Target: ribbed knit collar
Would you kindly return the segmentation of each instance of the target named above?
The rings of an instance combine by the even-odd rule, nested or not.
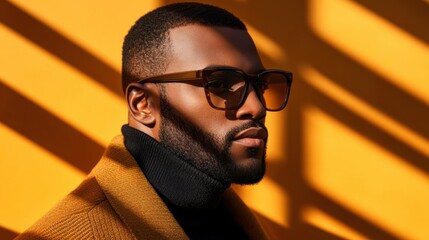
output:
[[[229,186],[229,184],[223,183],[204,173],[180,158],[171,152],[154,139],[142,132],[127,125],[123,125],[122,130],[125,140],[125,145],[127,149],[135,159],[150,183],[165,198],[172,203],[180,207],[197,209],[210,208],[214,206],[219,200],[221,195]]]

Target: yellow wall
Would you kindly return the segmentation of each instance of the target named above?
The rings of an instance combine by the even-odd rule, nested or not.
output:
[[[267,177],[257,186],[235,187],[244,199],[279,238],[310,239],[332,239],[336,236],[347,239],[429,239],[429,126],[429,5],[428,1],[336,0],[293,0],[287,1],[227,0],[215,2],[232,11],[247,23],[267,67],[289,69],[295,74],[291,98],[286,111],[267,115],[270,134]],[[24,230],[81,181],[98,159],[109,140],[120,131],[120,126],[126,122],[126,107],[120,93],[120,56],[123,37],[136,19],[149,10],[172,1],[167,0],[123,1],[18,1],[0,1],[0,239],[7,239]]]

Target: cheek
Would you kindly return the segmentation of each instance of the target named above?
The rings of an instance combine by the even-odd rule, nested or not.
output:
[[[185,117],[188,121],[207,132],[217,135],[222,135],[222,129],[227,129],[228,121],[224,111],[213,109],[209,104],[206,98],[204,89],[200,87],[196,87],[188,84],[174,84],[182,86],[172,86],[169,90],[167,94],[170,104],[181,115]]]
[[[184,112],[188,112],[188,110],[194,111],[203,110],[205,106],[206,101],[204,89],[200,87],[196,87],[192,85],[186,84],[175,84],[177,85],[181,85],[174,88],[174,94],[171,90],[169,93],[169,96],[174,97],[173,101],[170,101],[171,104],[177,105],[178,108]]]

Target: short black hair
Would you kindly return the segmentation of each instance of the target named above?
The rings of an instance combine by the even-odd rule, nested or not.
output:
[[[160,74],[164,72],[169,62],[169,55],[171,46],[168,33],[170,29],[191,24],[197,24],[207,26],[227,27],[235,29],[247,30],[243,22],[231,13],[221,8],[215,6],[199,3],[189,2],[183,3],[175,3],[158,8],[139,18],[129,31],[124,40],[122,51],[122,87],[124,92],[129,83],[133,82],[145,77]]]

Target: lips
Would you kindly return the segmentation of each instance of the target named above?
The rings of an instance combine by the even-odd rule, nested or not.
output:
[[[234,141],[248,146],[255,146],[260,145],[266,141],[268,134],[266,130],[262,128],[258,127],[252,127],[238,133],[234,138]]]
[[[266,139],[268,134],[266,130],[262,128],[258,127],[252,127],[238,133],[234,138],[234,140],[235,140],[243,138],[255,138]]]

